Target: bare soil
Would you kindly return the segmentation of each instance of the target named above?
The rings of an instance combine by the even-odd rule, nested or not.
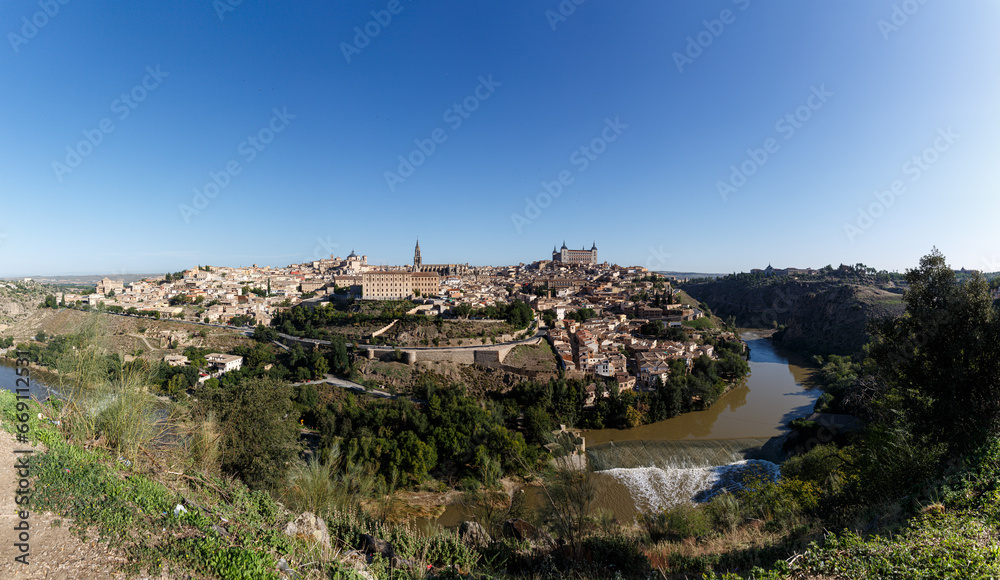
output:
[[[14,544],[19,541],[14,526],[21,522],[17,511],[23,508],[15,503],[15,493],[20,479],[14,468],[14,450],[31,448],[25,445],[18,444],[10,433],[0,428],[0,453],[5,465],[0,471],[0,564],[0,577],[22,579],[101,580],[112,578],[126,578],[125,574],[118,571],[125,560],[122,554],[97,541],[95,532],[88,533],[88,541],[83,541],[70,532],[68,522],[51,513],[37,513],[29,510],[29,547],[27,565],[18,562],[13,559],[22,554]],[[40,445],[34,449],[36,453],[44,451]]]

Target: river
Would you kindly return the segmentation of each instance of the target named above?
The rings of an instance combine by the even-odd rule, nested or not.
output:
[[[17,387],[16,382],[18,377],[13,359],[0,358],[0,389],[16,392]],[[45,400],[49,396],[49,392],[44,380],[41,376],[42,371],[35,368],[31,368],[29,378],[29,394],[33,397],[41,400]]]
[[[777,348],[770,340],[749,332],[742,336],[750,348],[750,374],[745,384],[729,391],[707,410],[689,413],[664,421],[625,430],[610,429],[585,431],[587,453],[598,491],[595,507],[610,510],[622,521],[631,521],[639,512],[660,509],[685,501],[702,501],[724,489],[733,489],[748,466],[755,467],[776,476],[782,436],[787,432],[785,424],[792,419],[810,414],[821,392],[810,384],[809,362],[803,358]]]
[[[750,347],[750,374],[744,384],[729,391],[707,410],[683,414],[671,419],[626,430],[610,429],[585,431],[588,461],[597,491],[597,498],[592,508],[610,510],[621,521],[630,522],[641,512],[659,509],[685,501],[701,501],[738,483],[749,466],[777,476],[780,447],[789,420],[810,414],[821,391],[810,384],[811,363],[805,358],[778,348],[768,339],[747,331],[741,337]],[[445,526],[456,525],[468,516],[460,506],[450,504],[436,523]],[[542,502],[536,489],[528,489],[529,505]]]

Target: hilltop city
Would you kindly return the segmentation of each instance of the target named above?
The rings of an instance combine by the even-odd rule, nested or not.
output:
[[[546,259],[508,267],[425,262],[418,240],[411,265],[370,265],[367,255],[335,256],[279,268],[257,267],[200,266],[157,279],[148,278],[129,283],[104,277],[91,294],[58,293],[53,300],[59,305],[116,313],[241,327],[272,324],[279,313],[301,305],[312,307],[323,302],[386,301],[410,300],[416,305],[412,312],[451,319],[474,311],[519,301],[529,305],[540,322],[539,335],[545,336],[555,353],[559,366],[573,375],[596,375],[617,383],[620,390],[649,388],[669,375],[672,361],[683,361],[688,369],[699,356],[715,359],[713,345],[703,343],[701,329],[718,334],[719,339],[736,340],[733,334],[700,322],[706,311],[672,287],[671,281],[642,267],[624,267],[599,261],[596,241],[589,248],[571,249],[564,243]],[[220,372],[239,368],[241,361],[220,356],[210,361]],[[171,364],[187,363],[183,356],[167,355]],[[674,327],[669,339],[654,337]],[[587,393],[588,403],[593,403],[595,387]],[[508,338],[524,338],[527,331]]]

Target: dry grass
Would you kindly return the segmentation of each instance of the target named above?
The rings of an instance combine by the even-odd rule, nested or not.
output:
[[[671,559],[680,556],[692,558],[722,554],[756,548],[764,548],[781,543],[785,537],[785,533],[765,531],[762,522],[757,521],[738,528],[705,538],[689,538],[679,541],[663,541],[647,548],[645,552],[653,568],[664,572],[670,569]]]
[[[59,416],[70,439],[80,443],[105,447],[134,463],[152,447],[154,442],[163,435],[168,423],[165,411],[159,409],[159,401],[148,391],[154,369],[144,361],[123,364],[120,357],[113,364],[107,356],[112,351],[108,346],[107,320],[95,314],[88,317],[77,331],[78,344],[58,361],[58,381],[56,386],[65,399]]]
[[[207,416],[195,420],[193,427],[185,438],[185,448],[186,454],[197,468],[201,471],[214,474],[219,472],[221,460],[221,443],[222,439],[220,426],[213,412],[209,412]]]
[[[504,364],[509,366],[531,371],[546,371],[557,372],[555,355],[547,341],[543,341],[536,345],[521,345],[517,346],[511,350],[504,360]]]

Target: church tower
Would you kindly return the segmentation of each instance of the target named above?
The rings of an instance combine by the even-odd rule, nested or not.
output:
[[[421,251],[420,252],[419,240],[417,240],[415,250],[413,264],[413,272],[419,272],[422,264]]]

